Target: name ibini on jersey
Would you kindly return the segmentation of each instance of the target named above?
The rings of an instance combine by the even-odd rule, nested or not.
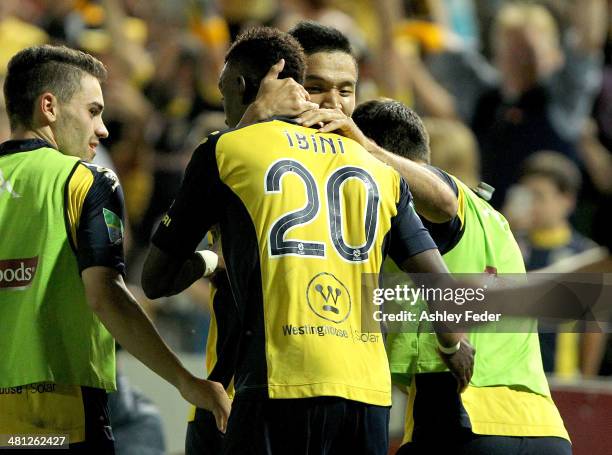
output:
[[[288,141],[289,147],[296,148],[307,151],[312,151],[316,153],[326,154],[328,151],[332,154],[340,153],[344,154],[345,153],[343,141],[341,137],[332,138],[319,134],[312,134],[308,135],[299,133],[294,131],[290,132],[284,129],[284,133]]]

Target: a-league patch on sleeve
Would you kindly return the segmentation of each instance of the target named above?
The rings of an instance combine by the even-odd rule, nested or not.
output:
[[[123,238],[123,224],[119,216],[110,210],[103,208],[103,213],[105,222],[110,240],[112,244],[117,244],[121,242]]]

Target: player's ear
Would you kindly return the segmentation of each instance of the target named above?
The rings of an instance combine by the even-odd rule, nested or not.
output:
[[[245,78],[241,75],[237,75],[237,88],[240,98],[240,99],[244,99],[244,95],[246,91],[246,82]]]
[[[49,92],[45,92],[38,98],[37,105],[38,109],[36,109],[35,113],[41,116],[44,124],[50,124],[54,123],[57,117],[57,111],[58,105],[57,98],[53,94]]]

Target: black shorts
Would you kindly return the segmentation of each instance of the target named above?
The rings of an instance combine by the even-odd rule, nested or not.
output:
[[[215,419],[213,414],[209,411],[197,408],[195,414],[194,420],[188,423],[185,445],[185,455],[221,455],[223,450],[224,436],[217,428]]]
[[[233,404],[225,440],[224,455],[231,455],[331,455],[347,453],[353,455],[387,455],[389,442],[388,437],[389,407],[371,405],[334,397],[317,397],[315,398],[290,399],[246,400],[236,399]]]
[[[109,414],[107,392],[101,389],[86,387],[81,387],[81,391],[84,413],[85,441],[70,444],[68,449],[61,448],[59,453],[65,454],[94,455],[115,455],[114,441]],[[23,449],[0,449],[0,454],[37,454],[41,453],[41,449]],[[45,410],[45,412],[53,412],[53,410]],[[43,453],[49,453],[48,448]]]
[[[415,376],[416,393],[413,410],[414,426],[411,442],[404,445],[398,450],[397,455],[414,455],[436,453],[451,453],[460,455],[571,455],[572,451],[570,442],[560,437],[522,437],[490,435],[477,435],[472,432],[469,417],[456,390],[456,381],[451,373],[420,373]]]
[[[572,445],[567,440],[557,437],[518,437],[487,435],[477,435],[468,430],[464,430],[462,434],[456,433],[450,437],[444,430],[440,429],[438,438],[416,442],[411,442],[404,445],[397,451],[395,455],[427,455],[437,453],[452,453],[458,455],[572,455]]]

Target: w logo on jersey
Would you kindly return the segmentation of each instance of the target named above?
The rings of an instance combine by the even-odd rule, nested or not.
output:
[[[11,196],[13,198],[17,198],[21,197],[21,195],[15,192],[10,181],[6,179],[5,178],[1,169],[0,170],[0,197],[4,192],[8,192]]]
[[[340,288],[332,288],[332,286],[327,285],[327,293],[323,293],[323,286],[320,284],[315,285],[315,290],[321,294],[326,303],[329,303],[330,298],[332,299],[334,306],[327,304],[322,306],[324,311],[330,311],[334,313],[339,314],[339,309],[338,311],[337,305],[338,299],[342,293]]]
[[[351,310],[351,299],[349,291],[343,283],[333,275],[327,272],[323,272],[316,275],[310,282],[306,291],[308,304],[311,310],[318,316],[323,319],[336,323],[342,322],[348,318]]]

